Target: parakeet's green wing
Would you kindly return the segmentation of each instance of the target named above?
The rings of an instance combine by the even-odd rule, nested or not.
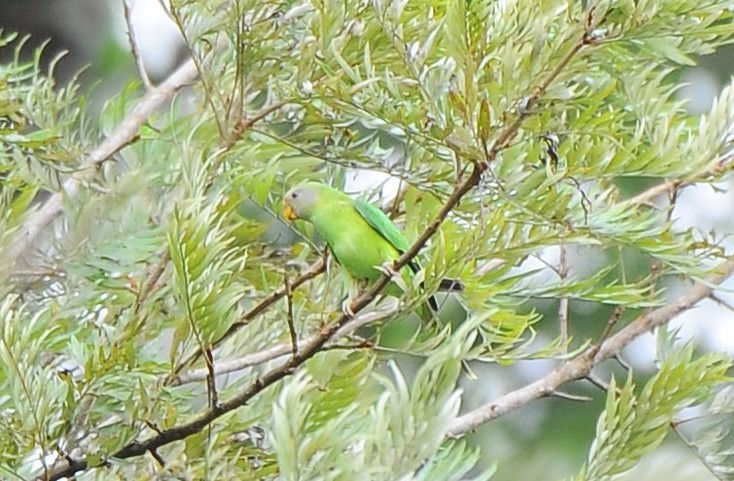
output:
[[[372,204],[368,202],[357,199],[354,203],[355,208],[360,215],[364,218],[371,227],[391,244],[401,255],[407,251],[410,247],[407,241],[402,234],[389,218],[379,209]],[[438,311],[438,305],[434,297],[430,296],[427,302],[434,311]],[[408,263],[409,268],[416,274],[420,269],[418,265],[414,260]]]
[[[402,254],[408,250],[410,246],[401,233],[388,217],[379,209],[372,204],[361,200],[353,200],[356,211],[368,222],[368,224],[372,227],[395,248]],[[439,290],[450,292],[460,292],[464,290],[464,286],[458,279],[441,279],[439,286]],[[409,266],[413,272],[418,272],[420,266],[414,261],[410,261]]]
[[[362,200],[356,199],[354,203],[355,208],[359,213],[367,222],[371,226],[397,250],[401,255],[407,251],[410,246],[402,234],[390,219],[381,210],[370,203]],[[408,265],[413,272],[418,272],[419,266],[412,260]]]
[[[383,237],[397,250],[403,253],[409,248],[409,245],[399,230],[387,216],[381,210],[370,203],[362,200],[354,200],[354,205],[356,209],[365,220]]]

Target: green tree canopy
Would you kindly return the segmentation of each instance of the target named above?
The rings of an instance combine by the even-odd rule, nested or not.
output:
[[[678,68],[732,40],[734,10],[728,2],[675,0],[625,1],[325,1],[204,0],[171,2],[171,16],[183,32],[192,57],[157,87],[133,83],[109,101],[95,120],[74,86],[55,86],[35,62],[0,65],[0,269],[3,297],[0,307],[0,470],[5,479],[143,479],[428,480],[489,479],[497,457],[467,438],[472,431],[540,398],[580,399],[565,391],[570,382],[604,373],[606,397],[586,463],[575,468],[574,480],[606,480],[628,471],[675,429],[718,479],[730,479],[734,466],[727,444],[728,425],[718,419],[734,411],[728,356],[677,339],[666,323],[711,296],[734,271],[730,244],[723,233],[677,228],[673,216],[680,192],[692,185],[730,186],[734,91],[727,87],[706,116],[692,117],[675,97]],[[390,279],[387,274],[353,301],[354,318],[342,313],[343,277],[306,225],[289,226],[277,218],[285,190],[308,178],[344,189],[352,174],[381,173],[400,182],[392,197],[380,199],[377,191],[353,193],[386,209],[412,243],[394,269],[418,257],[425,269],[402,299],[374,301]],[[493,381],[480,371],[487,363],[511,371],[520,360],[549,359],[555,368],[526,384],[472,404],[457,386],[463,362],[476,369],[480,379],[461,383],[481,394]],[[606,362],[653,328],[658,332],[657,372],[620,371]],[[460,278],[466,289],[434,325],[420,325],[410,313],[437,289],[441,277]],[[691,431],[681,430],[685,408],[699,413]],[[532,308],[534,298],[554,301],[553,312]],[[409,354],[418,368],[391,359],[397,354]],[[532,258],[545,259],[541,269],[521,268]],[[584,259],[568,260],[569,249],[583,249]],[[13,34],[4,33],[1,48],[12,48]]]

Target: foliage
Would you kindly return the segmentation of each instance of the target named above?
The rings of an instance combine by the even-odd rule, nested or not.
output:
[[[633,467],[641,457],[657,448],[663,440],[676,414],[684,409],[701,403],[710,398],[716,387],[727,380],[725,373],[731,366],[731,360],[719,354],[709,354],[693,360],[693,349],[690,345],[679,350],[661,364],[659,371],[647,383],[639,395],[635,395],[635,387],[630,377],[618,392],[616,383],[612,382],[607,398],[606,408],[599,418],[596,438],[590,450],[588,463],[575,480],[610,480]]]
[[[707,116],[692,118],[676,98],[675,69],[733,40],[732,11],[716,1],[655,0],[636,2],[405,0],[281,2],[257,0],[173,0],[170,15],[183,32],[201,77],[167,109],[157,111],[113,157],[80,172],[91,139],[112,136],[146,97],[135,82],[105,104],[98,122],[91,126],[75,85],[57,87],[35,62],[0,65],[0,278],[4,279],[0,309],[0,438],[0,469],[6,478],[62,477],[64,463],[78,463],[79,479],[179,478],[184,479],[489,479],[496,455],[448,435],[464,398],[456,387],[463,361],[498,363],[510,373],[519,359],[572,359],[652,308],[673,304],[665,289],[704,280],[731,255],[730,246],[715,233],[678,228],[672,216],[679,190],[690,184],[721,185],[731,168],[734,89],[725,89]],[[412,242],[438,217],[441,224],[419,256],[424,269],[394,315],[356,334],[324,338],[309,352],[308,343],[341,322],[342,275],[336,265],[301,278],[322,256],[321,243],[305,225],[288,226],[278,219],[283,192],[302,179],[319,179],[345,189],[356,171],[396,181],[399,195],[384,205]],[[633,369],[621,389],[613,381],[589,458],[577,479],[612,479],[657,447],[682,409],[696,404],[711,415],[731,413],[725,358],[686,347],[672,352],[638,394],[642,374]],[[90,174],[79,190],[62,196],[63,215],[18,259],[7,254],[45,199],[69,178]],[[409,314],[449,276],[466,284],[457,309],[444,311],[435,325],[419,326]],[[726,429],[702,426],[689,444],[724,480],[733,470]],[[592,316],[561,309],[562,330],[528,301],[537,298],[597,306]],[[280,346],[286,350],[207,381],[207,369]],[[641,178],[671,200],[652,204],[653,190],[626,198],[618,186],[627,178]],[[477,171],[482,179],[442,218],[442,206]],[[409,363],[384,362],[394,350],[421,361],[414,376]],[[158,448],[127,456],[146,441],[168,437]],[[564,260],[571,247],[587,253],[579,263]],[[203,371],[196,382],[181,383],[181,374]],[[621,308],[605,326],[604,307]],[[355,194],[376,202],[378,191]]]

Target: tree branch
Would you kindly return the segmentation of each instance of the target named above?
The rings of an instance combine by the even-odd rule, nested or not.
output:
[[[287,274],[284,277],[284,285],[286,294],[287,312],[287,320],[293,355],[298,351],[298,338],[295,325],[293,310],[293,303],[291,286]]]
[[[228,374],[261,364],[293,353],[294,351],[292,342],[286,342],[268,348],[233,360],[217,363],[214,367],[216,375]],[[333,335],[332,341],[342,338],[361,327],[391,316],[397,312],[398,306],[397,302],[375,310],[363,312],[347,323]],[[199,368],[175,376],[171,382],[172,387],[205,380],[209,372],[207,368]],[[298,341],[298,351],[314,339],[310,338],[308,340]]]
[[[549,395],[566,383],[587,376],[595,366],[617,354],[634,340],[658,326],[665,324],[679,314],[692,308],[700,301],[710,296],[717,287],[734,273],[734,259],[730,259],[718,267],[715,274],[708,278],[705,283],[698,282],[675,301],[641,315],[617,333],[609,337],[600,344],[592,346],[578,356],[561,364],[549,374],[534,382],[475,409],[455,419],[448,434],[453,437],[459,436],[483,424],[517,409],[536,399]]]

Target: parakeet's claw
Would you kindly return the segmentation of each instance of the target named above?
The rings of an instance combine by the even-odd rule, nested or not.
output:
[[[399,286],[401,290],[406,291],[408,290],[407,286],[403,277],[400,273],[393,268],[393,261],[383,263],[380,267],[378,267],[379,270],[391,277],[392,282],[393,282]]]
[[[393,267],[393,263],[394,262],[390,261],[382,264],[378,269],[392,278],[399,277],[400,275]]]
[[[342,312],[346,315],[350,317],[355,317],[355,312],[351,309],[351,305],[353,300],[350,296],[342,303]]]

